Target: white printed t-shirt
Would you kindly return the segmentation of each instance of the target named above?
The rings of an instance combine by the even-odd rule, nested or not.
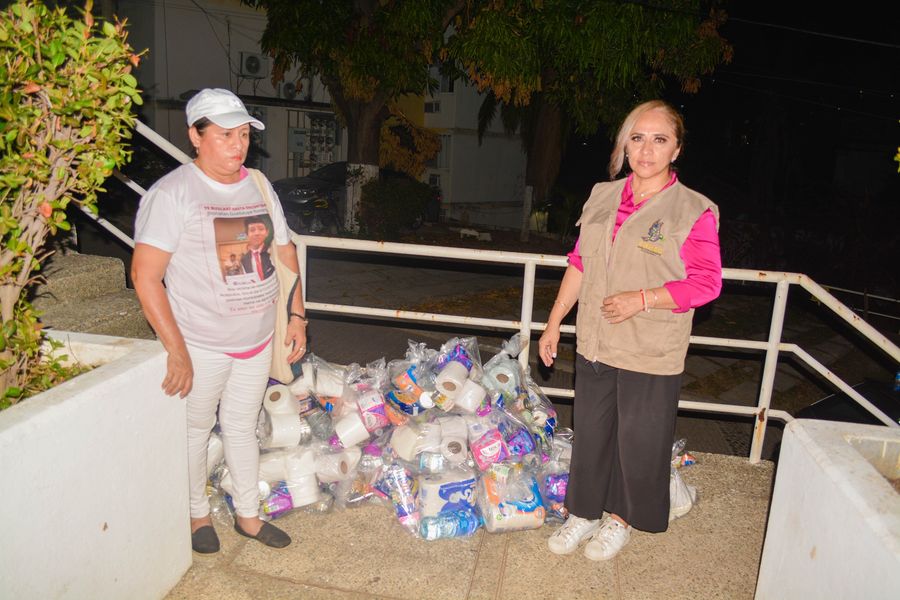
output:
[[[252,177],[248,176],[233,184],[220,183],[208,177],[192,162],[176,169],[155,183],[141,200],[135,227],[135,240],[172,254],[165,275],[166,292],[176,321],[187,344],[202,348],[229,353],[241,352],[257,347],[270,337],[274,331],[277,278],[272,272],[261,279],[255,270],[238,274],[225,269],[232,252],[239,258],[248,251],[245,218],[258,215],[270,223],[264,200]],[[274,234],[275,244],[284,245],[290,241],[289,231],[275,192],[267,182],[273,203],[274,227],[268,227]]]

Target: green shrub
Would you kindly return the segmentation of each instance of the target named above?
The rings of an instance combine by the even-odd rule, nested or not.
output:
[[[434,193],[430,186],[424,183],[404,178],[387,178],[385,179],[374,179],[363,185],[360,207],[360,223],[365,236],[379,240],[397,240],[402,232],[419,225],[427,203]]]
[[[140,60],[128,44],[124,23],[94,23],[91,0],[86,2],[82,21],[71,18],[63,8],[49,8],[38,0],[19,0],[0,13],[0,330],[0,407],[52,384],[67,373],[54,358],[45,356],[41,349],[44,337],[38,317],[25,297],[47,252],[44,248],[47,236],[70,229],[65,208],[72,202],[96,211],[97,193],[113,169],[126,163],[130,156],[127,144],[135,119],[131,107],[142,102],[132,70]]]

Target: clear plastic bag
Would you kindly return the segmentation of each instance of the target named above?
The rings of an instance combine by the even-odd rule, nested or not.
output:
[[[291,392],[298,398],[304,398],[311,395],[315,396],[321,405],[331,410],[336,409],[339,401],[334,399],[343,398],[347,375],[347,367],[330,363],[309,352],[304,358],[301,364],[301,375],[288,386]]]
[[[568,511],[564,504],[569,477],[568,466],[554,460],[550,460],[542,467],[539,479],[541,493],[546,511],[546,521],[564,522],[568,516]]]
[[[417,462],[419,454],[423,452],[440,452],[442,440],[442,436],[440,424],[435,422],[428,422],[420,424],[410,422],[392,430],[390,441],[390,448],[397,457],[408,463],[413,464]]]
[[[480,480],[478,503],[485,528],[490,532],[536,529],[543,525],[546,514],[538,483],[531,473],[512,470],[506,477],[496,476],[496,472],[483,475]]]
[[[478,380],[482,372],[482,363],[476,337],[471,337],[458,338],[453,337],[443,344],[437,354],[435,372],[438,372],[450,362],[455,361],[465,366],[467,372],[471,374],[474,379]]]
[[[679,457],[684,454],[684,450],[686,443],[686,439],[679,439],[673,444],[672,457],[672,465],[670,468],[670,501],[669,520],[670,522],[687,514],[697,502],[697,491],[695,487],[685,483],[680,473],[675,464],[680,462]]]
[[[522,335],[517,333],[503,344],[503,349],[484,364],[484,375],[482,382],[486,390],[497,397],[497,404],[504,406],[514,406],[522,401],[519,396],[525,393],[524,385],[525,379],[525,374],[519,362],[515,358],[522,349]]]
[[[417,499],[418,489],[416,479],[404,465],[398,462],[394,462],[383,466],[372,488],[390,502],[401,525],[414,535],[419,536],[419,527],[421,519]]]

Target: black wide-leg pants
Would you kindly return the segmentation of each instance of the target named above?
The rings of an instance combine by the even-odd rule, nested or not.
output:
[[[668,528],[670,464],[682,375],[654,375],[615,368],[600,362],[590,362],[579,354],[576,359],[576,374],[573,422],[575,434],[565,506],[571,514],[588,519],[599,519],[604,511],[617,515],[635,528],[650,532],[662,532]]]

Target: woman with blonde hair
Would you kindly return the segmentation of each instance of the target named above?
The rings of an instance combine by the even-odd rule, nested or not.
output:
[[[596,184],[581,213],[580,233],[539,344],[539,357],[549,367],[556,356],[561,322],[577,301],[579,307],[576,324],[577,349],[574,412],[575,439],[566,502],[570,517],[547,541],[553,553],[569,554],[588,538],[583,554],[593,560],[609,560],[629,542],[632,526],[647,532],[665,532],[669,519],[669,469],[681,380],[691,329],[693,309],[715,299],[721,290],[721,262],[718,237],[718,208],[709,199],[681,184],[672,165],[682,151],[684,128],[682,116],[666,102],[655,100],[636,106],[621,124],[609,164],[610,182]],[[627,163],[631,174],[615,180]]]

